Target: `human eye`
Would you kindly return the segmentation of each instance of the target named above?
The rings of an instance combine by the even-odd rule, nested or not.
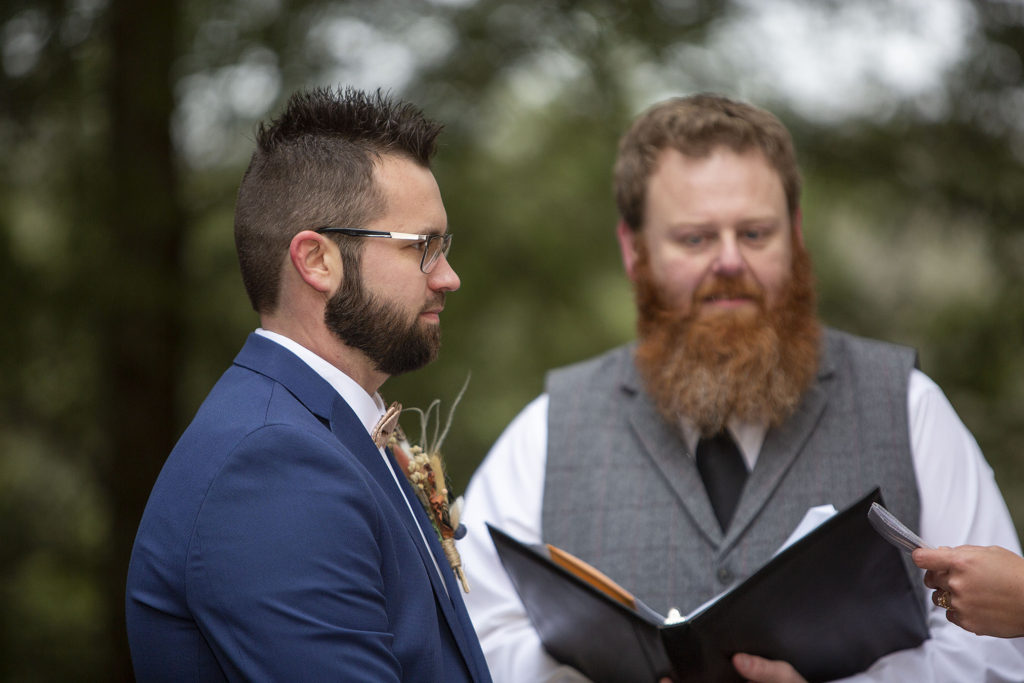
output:
[[[759,244],[765,242],[771,235],[774,231],[772,227],[768,226],[748,226],[739,231],[738,235],[741,240],[751,244]]]
[[[679,238],[678,243],[683,250],[696,254],[703,253],[712,248],[719,241],[719,232],[715,229],[698,229],[682,233]]]
[[[709,241],[709,237],[704,231],[684,231],[676,234],[674,238],[678,244],[686,248],[695,249],[705,245]]]

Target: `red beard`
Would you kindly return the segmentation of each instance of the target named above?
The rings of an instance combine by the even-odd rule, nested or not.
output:
[[[664,301],[651,277],[648,254],[640,239],[635,282],[638,311],[639,344],[636,353],[636,364],[659,413],[674,425],[682,415],[692,420],[704,436],[719,432],[730,417],[777,426],[794,412],[804,392],[812,384],[818,365],[821,328],[816,315],[812,268],[805,248],[794,240],[792,274],[774,305],[768,308],[762,288],[749,278],[711,278],[695,292],[688,313],[680,314]],[[751,298],[756,310],[710,312],[703,309],[702,301],[713,295]]]

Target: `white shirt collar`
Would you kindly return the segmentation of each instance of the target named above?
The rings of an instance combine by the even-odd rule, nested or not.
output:
[[[733,439],[740,450],[749,471],[753,471],[769,427],[766,423],[746,422],[730,417],[727,422],[727,427]],[[694,455],[700,436],[699,431],[690,419],[681,416],[680,423],[682,432],[690,453]]]
[[[370,434],[385,411],[385,405],[379,393],[370,395],[356,382],[346,374],[330,363],[286,336],[259,327],[255,333],[281,345],[296,355],[335,389],[351,408]]]

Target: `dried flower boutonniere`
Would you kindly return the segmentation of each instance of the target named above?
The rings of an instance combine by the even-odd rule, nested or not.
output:
[[[462,498],[455,499],[442,460],[440,449],[452,423],[454,412],[468,385],[468,376],[451,407],[444,428],[439,435],[440,399],[433,400],[425,411],[418,408],[405,409],[420,415],[421,437],[418,444],[411,446],[400,426],[396,428],[388,443],[398,462],[409,479],[439,538],[447,559],[465,592],[469,593],[469,586],[461,565],[461,559],[454,542],[465,534],[465,527],[460,525]],[[432,416],[434,420],[432,439],[428,442],[427,432]]]

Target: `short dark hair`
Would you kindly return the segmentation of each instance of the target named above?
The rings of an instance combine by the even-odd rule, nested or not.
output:
[[[801,181],[792,139],[787,129],[775,115],[763,109],[714,94],[703,93],[686,97],[672,98],[654,105],[639,116],[620,140],[617,160],[614,169],[614,191],[620,217],[635,232],[643,226],[647,186],[661,152],[673,148],[685,156],[695,158],[705,157],[722,145],[736,152],[760,151],[778,174],[783,187],[792,222],[799,207]]]
[[[428,168],[442,124],[426,119],[421,110],[411,104],[395,100],[378,90],[371,94],[353,88],[318,88],[293,94],[279,118],[257,125],[256,148],[241,182],[236,204],[234,236],[243,281],[252,305],[257,312],[272,312],[278,305],[281,272],[292,236],[303,230],[331,225],[357,227],[384,210],[383,199],[373,180],[373,167],[384,155],[398,155]],[[360,239],[342,237],[337,240],[347,261],[358,260]]]

